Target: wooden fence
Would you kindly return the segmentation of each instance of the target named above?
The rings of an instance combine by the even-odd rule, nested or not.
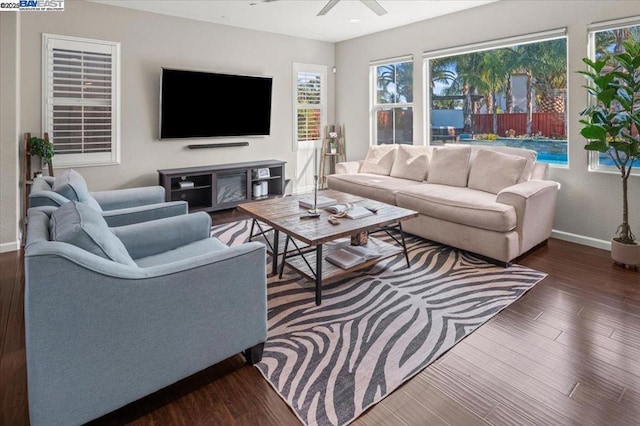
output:
[[[548,137],[560,137],[566,135],[565,113],[532,113],[532,134],[541,134]],[[523,135],[527,133],[527,113],[502,113],[497,115],[498,130],[497,135],[505,137],[510,130],[515,131],[515,135]],[[489,133],[493,133],[493,114],[473,114],[474,125],[473,133],[478,134]]]

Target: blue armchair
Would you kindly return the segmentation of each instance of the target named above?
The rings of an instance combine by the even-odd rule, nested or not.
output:
[[[58,177],[40,177],[34,179],[29,196],[29,207],[49,206],[58,207],[71,201],[81,202],[100,212],[110,226],[120,226],[168,217],[186,214],[188,210],[188,204],[184,201],[165,202],[165,192],[163,187],[155,186],[96,192],[89,192],[84,178],[74,170],[68,170]]]
[[[110,229],[99,213],[83,204],[72,201],[55,210],[30,209],[28,213],[28,230],[25,251],[25,315],[28,389],[30,420],[33,425],[80,424],[103,415],[242,351],[249,363],[259,362],[267,336],[265,247],[257,242],[230,248],[214,238],[209,238],[211,222],[207,213],[196,213]]]

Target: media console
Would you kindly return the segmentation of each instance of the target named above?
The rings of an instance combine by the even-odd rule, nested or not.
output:
[[[285,187],[285,162],[277,160],[260,161],[158,170],[159,176],[159,184],[165,188],[165,201],[176,201],[183,200],[188,202],[190,212],[199,211],[213,211],[231,208],[244,201],[252,201],[270,198],[283,195]],[[267,195],[254,196],[252,189],[254,184],[261,184],[261,188],[266,189]]]

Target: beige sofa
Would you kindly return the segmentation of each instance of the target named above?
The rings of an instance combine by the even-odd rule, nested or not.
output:
[[[420,216],[403,222],[404,231],[438,242],[485,256],[500,263],[509,264],[512,260],[548,239],[551,233],[555,205],[560,184],[545,179],[549,165],[536,162],[536,151],[516,148],[456,145],[434,147],[399,145],[371,146],[364,161],[338,163],[335,174],[328,176],[327,183],[329,188],[419,211]]]

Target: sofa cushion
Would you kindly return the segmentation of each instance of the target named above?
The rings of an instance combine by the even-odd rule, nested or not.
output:
[[[365,159],[360,169],[360,173],[369,173],[388,176],[390,174],[394,161],[396,155],[397,147],[396,145],[379,145],[377,146],[371,146],[368,151]]]
[[[426,177],[428,169],[429,157],[431,151],[429,147],[423,146],[414,146],[401,144],[398,147],[391,171],[389,176],[419,181],[423,181]]]
[[[394,205],[396,204],[395,194],[400,190],[411,186],[424,184],[424,183],[405,179],[366,173],[359,173],[357,174],[345,174],[331,175],[327,177],[327,181],[329,188]]]
[[[84,204],[73,201],[63,205],[52,213],[49,225],[50,236],[51,240],[68,243],[106,259],[126,265],[137,266],[123,244],[110,230],[105,220],[99,212]]]
[[[516,214],[513,206],[496,202],[496,195],[487,192],[466,188],[427,183],[405,189],[396,193],[396,197],[398,206],[415,210],[424,215],[451,222],[499,232],[508,232],[514,230],[516,225]]]
[[[521,157],[490,150],[484,149],[479,151],[472,162],[467,187],[496,194],[505,188],[517,184],[527,163],[527,159]]]
[[[211,253],[222,250],[227,250],[229,247],[216,238],[206,238],[204,239],[157,254],[137,259],[134,261],[138,266],[144,268],[162,265],[188,259],[207,253]]]
[[[537,158],[537,152],[529,149],[511,147],[501,146],[471,146],[471,158],[470,162],[473,163],[476,155],[482,150],[488,150],[525,158],[527,162],[521,175],[517,183],[525,182],[530,180],[535,167],[535,163]]]
[[[89,196],[89,192],[87,187],[86,182],[82,176],[74,170],[71,169],[66,171],[55,179],[53,186],[53,190],[63,196],[72,201],[85,202]]]
[[[467,187],[467,182],[471,149],[470,147],[446,147],[435,150],[429,165],[429,172],[427,178],[427,183],[446,185],[460,187]]]

